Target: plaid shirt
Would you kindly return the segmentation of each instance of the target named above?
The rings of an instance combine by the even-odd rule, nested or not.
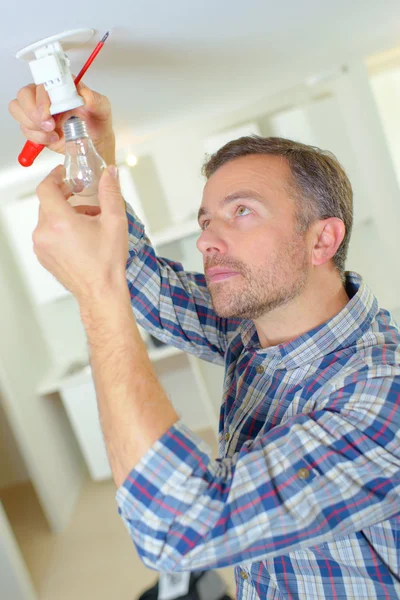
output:
[[[146,566],[162,571],[193,571],[234,565],[238,598],[252,599],[400,599],[400,332],[387,310],[379,309],[376,299],[356,273],[347,273],[346,287],[350,302],[336,317],[288,343],[261,349],[253,322],[219,318],[213,310],[203,274],[186,273],[180,264],[156,257],[139,221],[127,205],[130,243],[127,277],[135,317],[144,328],[163,341],[209,361],[226,366],[220,418],[218,459],[212,459],[210,448],[179,420],[152,446],[117,491],[118,509]]]

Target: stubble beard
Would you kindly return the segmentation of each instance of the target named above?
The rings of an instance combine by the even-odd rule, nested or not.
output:
[[[210,283],[207,278],[207,284],[211,297],[214,310],[219,317],[226,318],[234,318],[255,320],[272,311],[287,304],[300,295],[306,286],[308,261],[306,247],[303,237],[299,235],[296,239],[280,249],[272,258],[267,266],[261,266],[256,269],[239,262],[226,259],[220,263],[213,261],[213,266],[226,266],[239,273],[240,275],[220,282]]]

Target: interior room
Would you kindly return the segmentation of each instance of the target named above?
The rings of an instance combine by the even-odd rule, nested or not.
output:
[[[278,3],[259,0],[193,3],[181,0],[166,3],[161,0],[84,3],[72,0],[59,11],[47,0],[38,5],[23,0],[5,11],[0,47],[2,138],[0,169],[0,278],[1,284],[0,403],[0,597],[5,600],[135,599],[156,580],[157,573],[143,565],[118,515],[113,482],[100,425],[86,339],[75,297],[39,264],[31,246],[38,215],[37,186],[53,167],[62,163],[65,157],[45,149],[31,167],[24,168],[16,161],[25,141],[7,106],[22,87],[33,82],[27,59],[16,59],[17,51],[39,40],[70,30],[92,28],[95,34],[86,42],[66,51],[75,75],[106,32],[110,35],[82,81],[111,99],[120,179],[123,196],[141,218],[158,255],[181,262],[187,271],[203,272],[203,261],[195,245],[200,232],[196,217],[205,180],[200,171],[205,158],[229,141],[248,134],[285,137],[332,151],[345,168],[354,189],[354,225],[346,269],[361,273],[384,307],[400,322],[400,277],[398,239],[400,216],[400,4],[394,0],[316,1]],[[210,445],[214,457],[218,457],[218,427],[224,369],[160,342],[141,329],[156,374],[183,422]],[[232,597],[236,597],[232,567],[219,569]]]

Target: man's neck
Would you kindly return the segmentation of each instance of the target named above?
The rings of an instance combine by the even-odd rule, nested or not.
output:
[[[349,299],[342,281],[339,276],[320,277],[309,283],[303,292],[288,304],[276,309],[254,321],[261,347],[266,348],[293,340],[334,317],[345,307]]]

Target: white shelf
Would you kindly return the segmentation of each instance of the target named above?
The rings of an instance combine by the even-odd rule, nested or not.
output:
[[[152,234],[148,234],[152,243],[156,247],[173,242],[178,241],[186,237],[196,234],[200,235],[201,231],[197,220],[193,219],[193,220],[175,224],[168,228],[160,232]]]
[[[56,300],[70,294],[62,284],[40,264],[33,249],[32,235],[38,220],[38,207],[39,203],[36,194],[25,198],[11,200],[3,205],[0,217],[4,222],[6,234],[15,257],[28,290],[35,305],[42,305]]]
[[[148,353],[149,358],[152,362],[156,362],[164,359],[184,353],[182,350],[171,346],[162,347],[155,349],[151,349]]]
[[[68,369],[74,364],[70,362],[68,364],[58,365],[51,370],[41,382],[36,391],[38,395],[44,395],[53,393],[58,391],[63,387],[71,385],[74,386],[84,382],[92,378],[92,372],[86,356],[80,356],[74,361],[78,365],[76,370],[67,374]],[[184,353],[182,350],[171,346],[148,349],[148,354],[151,361],[156,362]]]

